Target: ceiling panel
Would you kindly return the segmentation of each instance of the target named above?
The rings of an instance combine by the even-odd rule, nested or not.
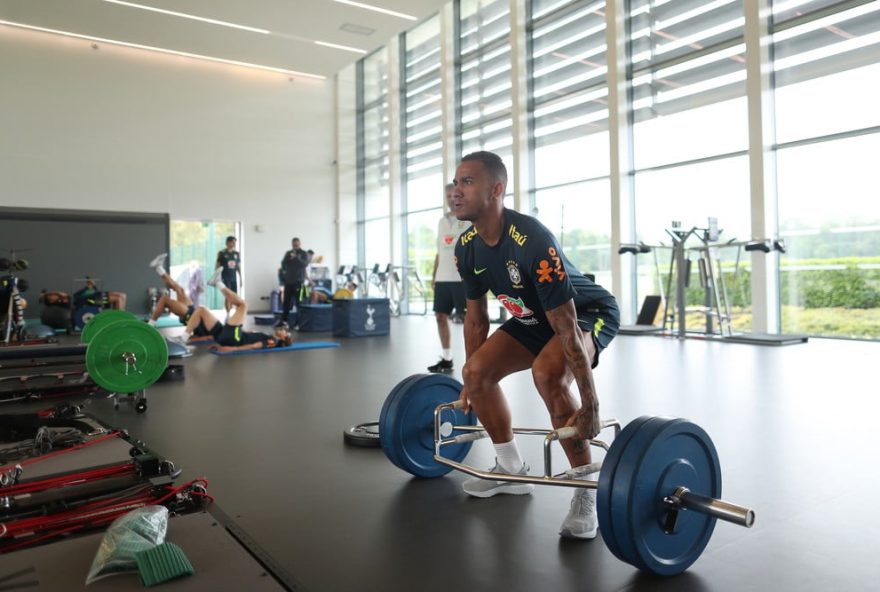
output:
[[[269,34],[256,33],[145,10],[100,0],[0,0],[0,20],[42,28],[243,62],[329,77],[363,56],[347,51],[315,45],[316,40],[353,47],[369,52],[387,43],[389,39],[437,12],[448,0],[377,0],[366,3],[417,17],[415,21],[326,0],[126,0],[132,3],[268,30]],[[345,23],[374,30],[370,35],[356,34],[340,29]],[[6,27],[0,26],[0,35]]]

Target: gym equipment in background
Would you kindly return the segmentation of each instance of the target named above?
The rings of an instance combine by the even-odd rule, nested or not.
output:
[[[343,433],[343,439],[346,444],[358,447],[380,447],[380,443],[379,422],[367,422],[349,426]]]
[[[720,254],[723,249],[737,248],[734,270],[732,292],[737,293],[742,252],[786,252],[783,240],[762,239],[746,241],[729,240],[721,241],[720,237],[723,232],[718,226],[718,219],[710,217],[706,228],[692,227],[685,230],[678,221],[673,221],[671,227],[664,230],[672,240],[671,246],[663,244],[651,245],[642,242],[634,244],[621,244],[617,253],[639,255],[649,253],[653,254],[660,299],[663,303],[662,327],[654,328],[639,324],[621,327],[621,334],[635,334],[650,333],[676,336],[680,338],[693,337],[718,338],[732,342],[777,345],[807,342],[805,335],[783,334],[779,335],[733,332],[729,292],[721,268]],[[690,283],[692,255],[696,255],[700,281],[705,293],[703,304],[699,306],[686,306],[686,293]],[[705,332],[688,332],[686,313],[699,313],[705,316]],[[658,249],[670,249],[670,260],[664,289],[657,253]],[[695,245],[687,244],[693,237],[700,241]]]
[[[168,365],[168,349],[165,338],[154,328],[124,311],[106,311],[93,318],[82,334],[83,346],[35,346],[0,349],[0,370],[28,370],[32,372],[2,377],[4,381],[17,381],[17,390],[11,393],[14,400],[38,396],[35,392],[37,381],[46,390],[67,390],[74,391],[95,385],[112,394],[116,407],[122,394],[130,395],[128,400],[134,404],[137,412],[142,413],[147,409],[146,388],[162,376]],[[53,366],[71,366],[71,369],[46,369]],[[7,363],[16,360],[27,360],[19,365]],[[81,368],[84,359],[85,369]]]
[[[577,436],[577,428],[567,427],[556,430],[513,428],[514,434],[544,435],[544,476],[498,474],[462,464],[473,442],[489,436],[476,422],[475,414],[463,414],[459,397],[463,385],[448,376],[417,374],[405,379],[392,389],[382,408],[379,421],[380,443],[388,459],[398,467],[418,477],[440,477],[453,469],[486,480],[597,489],[597,513],[603,540],[618,558],[646,572],[667,576],[681,573],[696,561],[707,545],[718,518],[747,528],[753,525],[756,516],[751,509],[721,500],[721,470],[717,452],[707,433],[698,426],[684,419],[642,416],[621,429],[617,420],[602,421],[602,429],[614,428],[616,436],[611,445],[595,438],[589,443],[606,451],[605,460],[557,474],[552,470],[552,443]],[[598,481],[580,478],[600,470]]]

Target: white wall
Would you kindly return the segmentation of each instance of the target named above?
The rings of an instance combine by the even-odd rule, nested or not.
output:
[[[293,235],[302,238],[304,246],[324,255],[331,267],[335,266],[334,81],[292,80],[283,75],[101,44],[95,50],[90,42],[0,26],[0,205],[119,211],[168,212],[172,219],[216,219],[242,222],[246,295],[252,310],[268,309],[261,299],[275,285],[275,270]],[[118,246],[119,256],[125,257],[124,245]]]

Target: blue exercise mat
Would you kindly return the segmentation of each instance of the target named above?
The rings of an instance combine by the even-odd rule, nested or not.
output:
[[[212,354],[223,356],[242,355],[268,353],[297,350],[327,348],[333,348],[340,347],[340,344],[335,342],[327,342],[315,341],[313,342],[298,342],[284,347],[264,348],[248,350],[239,350],[228,352],[220,352],[216,350],[210,350]]]

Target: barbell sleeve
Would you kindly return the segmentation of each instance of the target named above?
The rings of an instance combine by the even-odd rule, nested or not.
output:
[[[557,440],[569,439],[578,435],[578,431],[576,427],[572,426],[568,426],[555,430]]]
[[[709,515],[719,519],[749,528],[753,526],[755,519],[755,515],[752,509],[725,501],[692,492],[683,486],[675,490],[674,496],[682,507]]]

